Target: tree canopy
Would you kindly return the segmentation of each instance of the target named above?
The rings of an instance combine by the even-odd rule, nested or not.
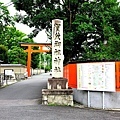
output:
[[[8,55],[8,63],[15,64],[21,64],[26,65],[27,58],[27,54],[24,52],[22,48],[16,46],[12,46],[10,50],[9,48]]]
[[[33,27],[36,29],[32,32],[35,33],[32,35],[36,35],[40,30],[45,29],[49,32],[51,33],[51,23],[53,19],[62,19],[64,22],[64,54],[65,58],[64,62],[67,62],[72,60],[89,59],[99,60],[100,59],[108,59],[119,58],[120,56],[116,56],[116,54],[114,54],[114,58],[111,50],[115,52],[118,47],[116,48],[119,42],[120,38],[119,34],[120,32],[120,10],[119,3],[115,0],[63,0],[12,0],[17,10],[24,10],[26,13],[26,15],[18,15],[16,16],[16,20],[25,24],[31,27]],[[103,47],[105,42],[107,42],[107,47]],[[108,55],[110,54],[111,56]]]
[[[26,34],[18,30],[14,27],[6,27],[6,29],[7,30],[3,31],[2,35],[1,33],[0,44],[3,44],[8,47],[8,50],[12,48],[10,47],[16,46],[20,47],[20,42],[33,43],[34,42],[33,39],[28,38]]]
[[[6,63],[8,58],[7,51],[8,51],[6,47],[4,45],[0,45],[0,61],[2,61],[2,63]]]
[[[13,18],[14,17],[10,16],[10,14],[6,6],[4,6],[4,4],[0,2],[0,34],[2,34],[2,31],[3,33],[6,29],[6,26],[12,25],[10,26],[14,25]],[[0,37],[1,39],[1,36]]]
[[[6,27],[9,25],[14,25],[13,20],[13,19],[10,15],[8,10],[7,7],[5,7],[3,3],[0,2],[0,60],[2,60],[4,64],[5,63],[6,63],[8,59],[7,51],[9,50],[7,48],[4,44],[3,34],[6,30]]]
[[[25,33],[23,33],[15,28],[14,23],[15,25],[14,17],[10,16],[10,14],[6,6],[3,5],[5,4],[0,3],[0,60],[2,60],[4,64],[5,63],[22,64],[26,65],[27,58],[27,54],[23,51],[25,48],[21,48],[20,43],[20,42],[33,43],[34,43],[33,39],[29,38]],[[37,59],[32,58],[35,60],[32,63],[32,67],[35,68],[39,66],[38,58],[39,56],[38,54],[34,54],[36,55],[32,55]]]

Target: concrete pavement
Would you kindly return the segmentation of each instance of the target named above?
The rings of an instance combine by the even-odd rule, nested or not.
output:
[[[63,106],[49,106],[41,105],[40,102],[42,95],[41,96],[41,91],[42,89],[47,87],[47,79],[51,77],[48,72],[47,73],[35,76],[33,76],[26,80],[21,81],[11,85],[4,88],[0,89],[0,120],[120,120],[120,111],[109,111],[92,109],[75,107]]]

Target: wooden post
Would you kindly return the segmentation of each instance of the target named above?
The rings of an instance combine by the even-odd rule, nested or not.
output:
[[[28,53],[27,66],[28,77],[32,76],[31,75],[31,46],[28,46]]]

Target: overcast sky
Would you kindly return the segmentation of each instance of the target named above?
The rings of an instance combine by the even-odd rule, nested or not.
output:
[[[47,40],[47,36],[45,32],[45,30],[44,30],[40,32],[34,39],[35,42],[40,43],[45,43]],[[17,29],[26,34],[27,34],[31,33],[33,29],[30,29],[27,25],[19,24],[21,23],[16,23],[16,25],[15,25]],[[16,11],[17,12],[14,7],[15,6],[11,5],[8,7],[8,9],[11,15],[15,15]],[[5,5],[9,5],[9,4],[11,0],[0,0],[0,2],[4,3]],[[24,13],[23,12],[23,14],[24,14]]]

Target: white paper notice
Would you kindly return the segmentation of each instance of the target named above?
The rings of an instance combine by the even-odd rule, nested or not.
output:
[[[86,90],[101,91],[113,91],[114,93],[115,89],[115,62],[98,62],[96,63],[81,63],[77,64],[77,84],[78,82],[77,86],[78,86],[77,88],[82,90]]]

